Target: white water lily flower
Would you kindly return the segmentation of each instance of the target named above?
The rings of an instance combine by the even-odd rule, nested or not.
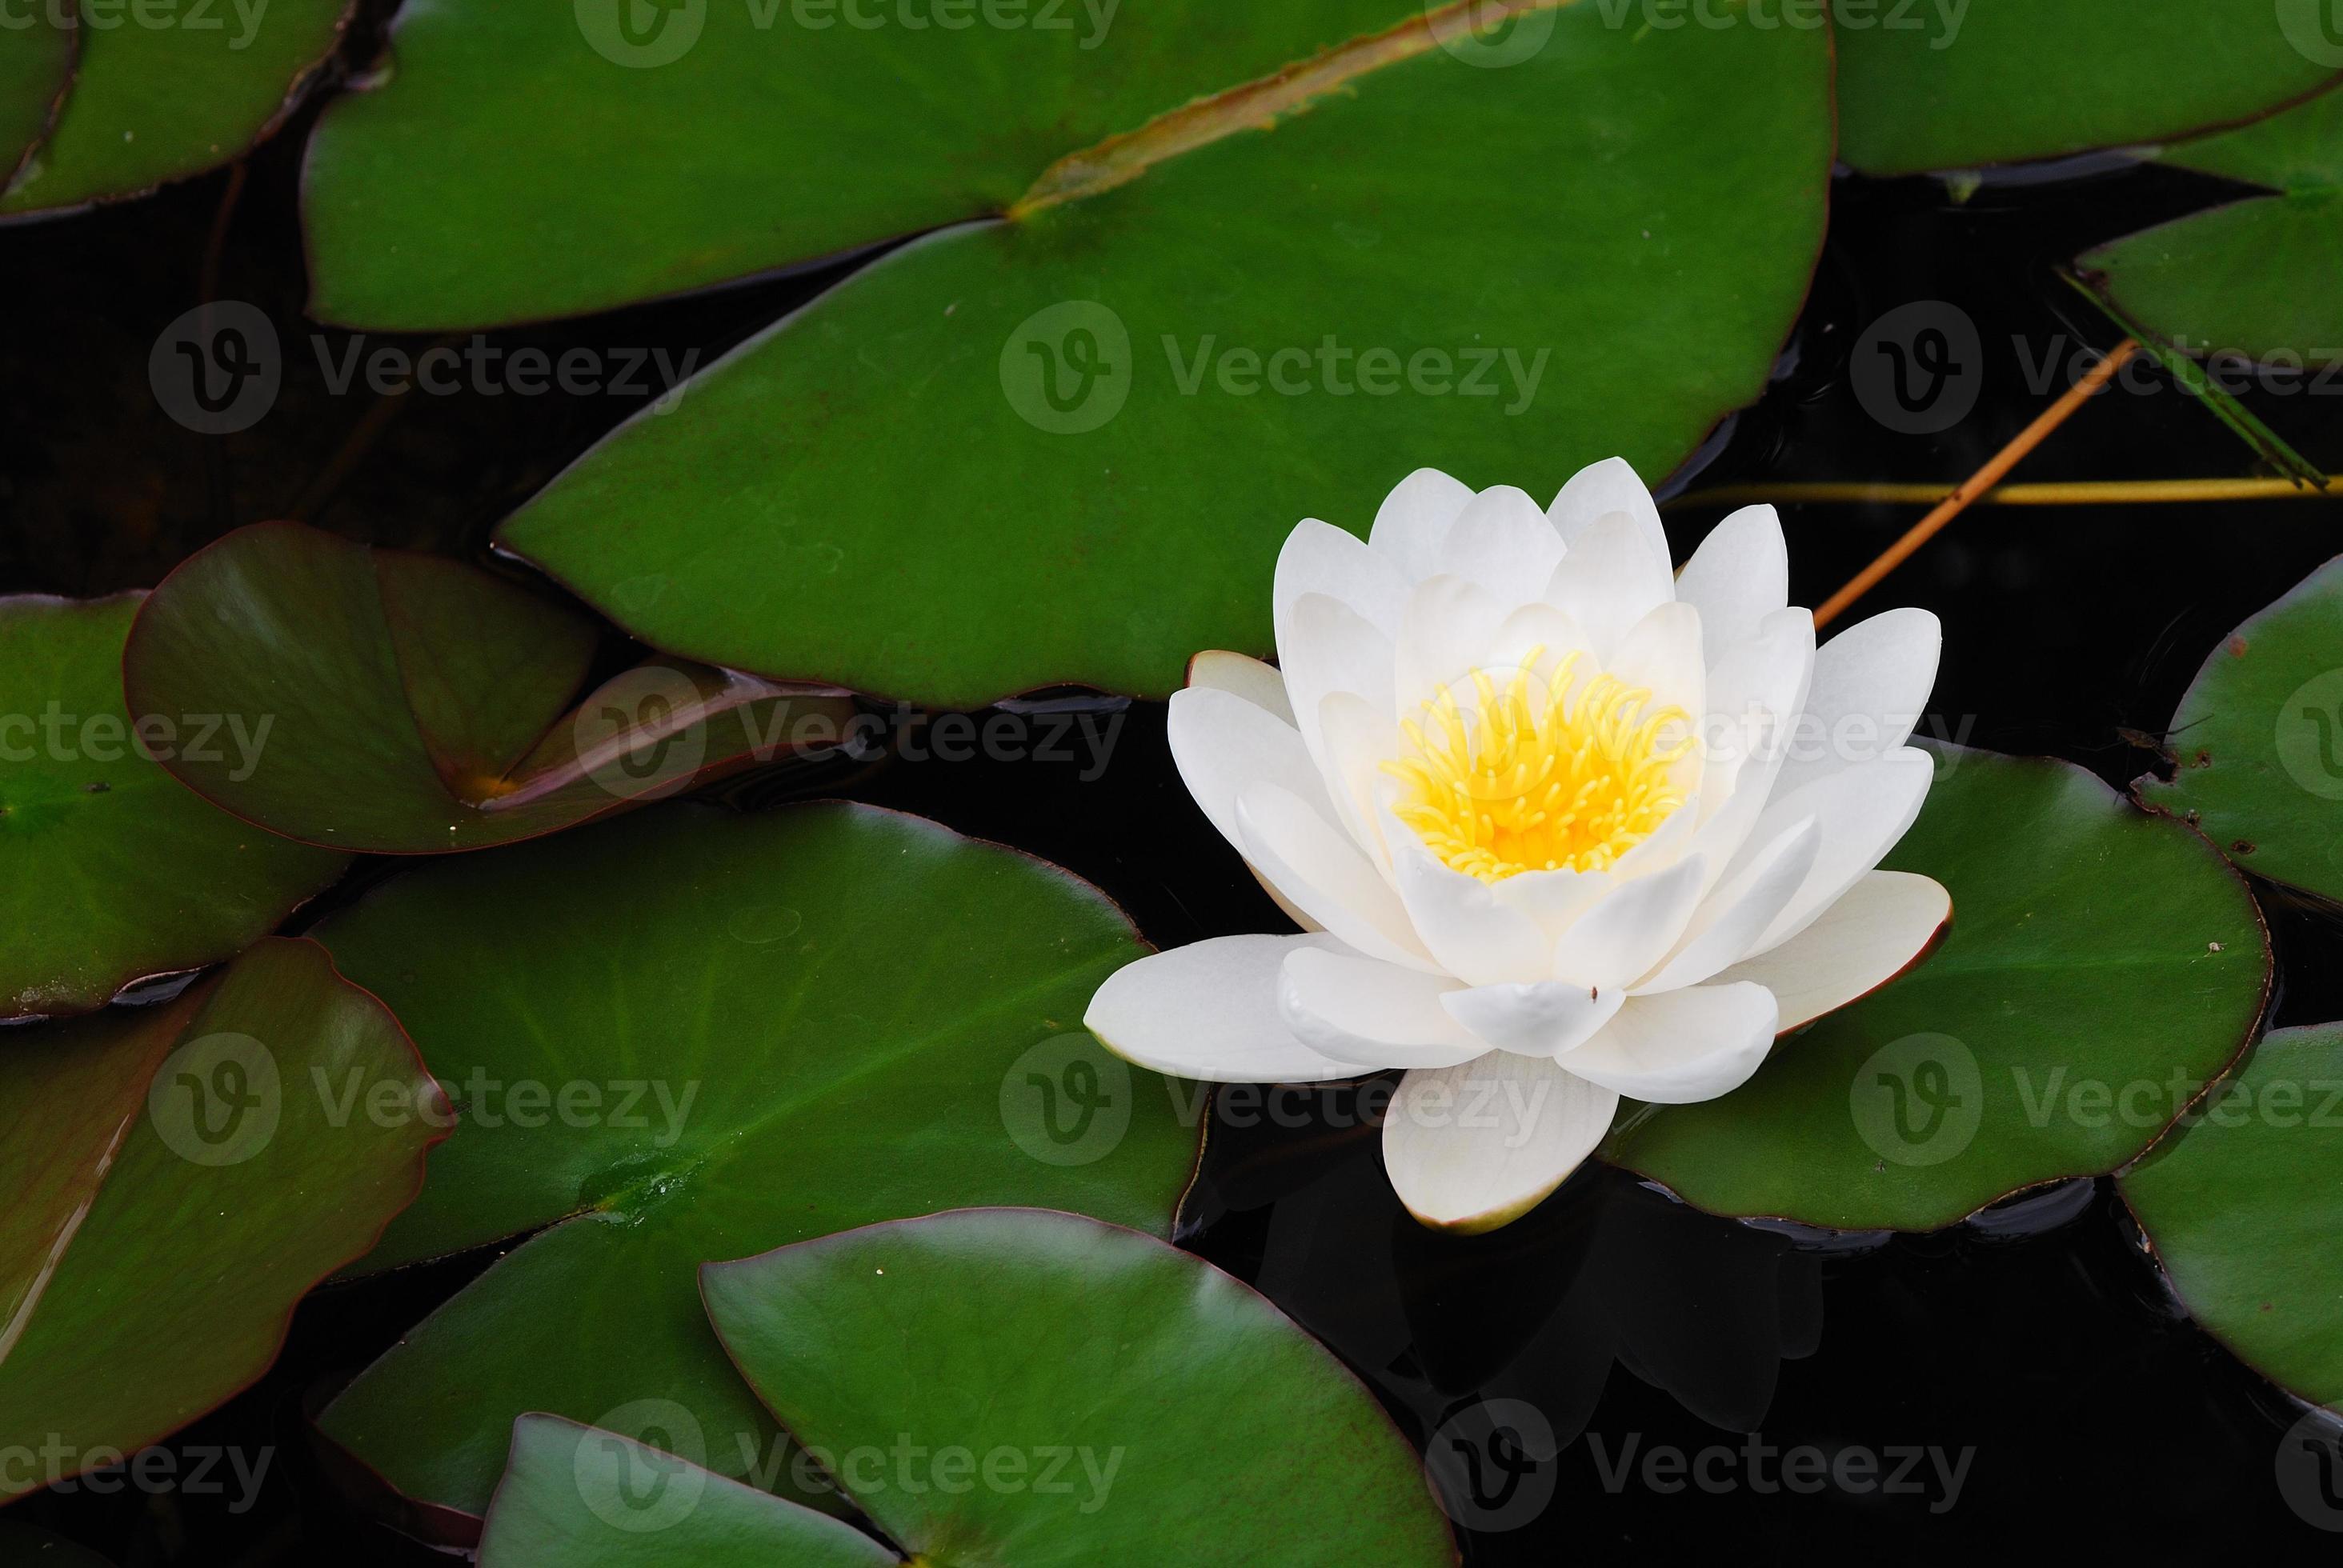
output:
[[[1723,521],[1674,578],[1656,506],[1629,466],[1614,458],[1577,474],[1545,512],[1517,488],[1472,489],[1433,469],[1413,474],[1383,504],[1367,542],[1320,521],[1303,521],[1282,548],[1272,590],[1279,668],[1232,653],[1202,654],[1170,709],[1170,743],[1187,788],[1303,933],[1221,938],[1144,958],[1109,978],[1084,1020],[1107,1046],[1138,1065],[1182,1077],[1242,1082],[1318,1081],[1404,1068],[1383,1134],[1389,1179],[1420,1221],[1470,1232],[1507,1223],[1547,1196],[1605,1135],[1620,1097],[1681,1104],[1727,1094],[1756,1071],[1778,1035],[1876,989],[1924,952],[1950,917],[1949,896],[1929,878],[1874,869],[1914,821],[1933,774],[1929,757],[1905,745],[1935,680],[1941,637],[1935,616],[1913,608],[1879,615],[1816,648],[1811,612],[1788,607],[1785,541],[1772,508],[1747,508]]]

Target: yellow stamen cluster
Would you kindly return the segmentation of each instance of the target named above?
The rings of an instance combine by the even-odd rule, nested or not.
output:
[[[1573,675],[1581,655],[1573,653],[1541,688],[1532,673],[1545,650],[1534,650],[1501,694],[1487,671],[1473,672],[1479,710],[1468,719],[1445,685],[1424,708],[1425,722],[1402,721],[1409,755],[1382,766],[1408,787],[1393,810],[1447,866],[1488,883],[1540,869],[1604,870],[1652,833],[1684,799],[1674,787],[1670,768],[1694,746],[1689,735],[1664,749],[1659,733],[1671,723],[1690,721],[1680,707],[1645,712],[1653,693],[1599,673],[1572,698]]]

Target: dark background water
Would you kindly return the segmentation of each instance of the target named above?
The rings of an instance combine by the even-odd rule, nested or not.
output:
[[[1492,1564],[1700,1550],[1775,1560],[1874,1549],[1926,1560],[2072,1544],[2137,1557],[2331,1547],[2280,1498],[2273,1465],[2296,1408],[2177,1313],[2107,1182],[2072,1184],[1940,1236],[1798,1236],[1704,1217],[1614,1172],[1590,1167],[1528,1221],[1466,1241],[1423,1233],[1393,1200],[1350,1091],[1294,1103],[1276,1128],[1224,1103],[1180,1239],[1260,1287],[1360,1371],[1417,1443],[1529,1403],[1552,1425],[1561,1451],[1525,1472],[1504,1509],[1466,1514],[1466,1561]],[[334,396],[307,346],[294,190],[303,117],[255,159],[216,256],[217,294],[260,304],[288,343],[286,392],[261,427],[222,442],[185,432],[155,406],[146,359],[158,331],[197,299],[229,177],[216,175],[112,210],[0,232],[0,297],[15,302],[0,359],[0,590],[85,594],[151,584],[186,553],[243,522],[295,514],[364,539],[476,552],[491,526],[642,398]],[[2056,393],[2028,386],[2027,366],[2117,337],[2053,277],[2055,265],[2096,242],[2224,198],[2217,181],[2101,158],[1990,181],[1963,203],[1938,182],[1844,180],[1815,293],[1765,401],[1729,424],[1671,488],[1768,477],[1955,480],[1973,471]],[[1947,626],[1936,732],[1995,749],[2060,755],[2120,784],[2157,762],[2148,749],[2203,656],[2227,630],[2336,552],[2336,502],[1971,511],[1855,613],[1906,601],[1936,608]],[[274,1451],[256,1506],[237,1514],[221,1496],[38,1494],[6,1512],[139,1564],[433,1561],[341,1503],[310,1459],[305,1413],[488,1261],[484,1254],[319,1293],[302,1308],[282,1361],[258,1385],[171,1442]],[[1115,895],[1161,946],[1281,923],[1190,802],[1167,759],[1161,706],[1135,704],[1102,777],[1079,764],[900,761],[824,784],[1061,862]],[[1974,413],[1938,436],[1896,436],[1870,417],[1848,384],[1849,346],[1880,315],[1916,299],[1949,302],[1979,327],[1984,393]],[[2097,399],[2017,473],[2019,480],[2244,474],[2245,449],[2158,375]],[[702,364],[842,275],[840,269],[493,337],[499,346],[698,348]],[[1917,508],[1789,507],[1794,602],[1818,603],[1917,516]],[[2343,922],[2260,886],[2279,947],[2278,1024],[2343,1017]],[[1916,1495],[1767,1490],[1780,1461],[1750,1459],[1749,1432],[1766,1451],[1936,1452],[1961,1471],[1956,1493],[1927,1458],[1907,1473]],[[2333,397],[2258,396],[2254,407],[2316,459],[2343,464]],[[1712,1449],[1714,1488],[1654,1489],[1642,1468],[1653,1449]],[[1679,559],[1723,511],[1694,507],[1670,516]],[[724,793],[750,807],[803,787],[798,779],[749,779]]]

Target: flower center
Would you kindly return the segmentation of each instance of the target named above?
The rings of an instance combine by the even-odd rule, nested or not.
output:
[[[1598,673],[1571,698],[1576,652],[1564,660],[1548,683],[1536,683],[1531,674],[1544,650],[1534,649],[1500,694],[1488,670],[1476,670],[1471,678],[1479,698],[1478,713],[1468,719],[1445,685],[1424,707],[1424,723],[1402,720],[1407,755],[1382,766],[1406,787],[1394,812],[1449,867],[1491,884],[1529,870],[1603,870],[1651,834],[1683,800],[1671,781],[1671,765],[1692,749],[1690,736],[1663,749],[1659,734],[1669,723],[1690,720],[1680,707],[1649,709],[1652,692]]]

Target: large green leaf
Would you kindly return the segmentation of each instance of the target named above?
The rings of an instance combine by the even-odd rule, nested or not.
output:
[[[232,771],[267,755],[267,733],[228,726],[216,709],[140,708],[143,725],[133,727],[119,678],[124,641],[138,607],[137,595],[83,603],[40,598],[0,598],[0,923],[9,933],[0,961],[0,1016],[85,1010],[102,1005],[127,980],[222,960],[271,930],[295,907],[336,879],[347,859],[276,838],[219,810],[177,783],[151,756],[192,751],[218,755]]]
[[[2080,258],[2084,268],[2104,276],[2104,285],[2121,307],[2195,355],[2227,353],[2293,369],[2343,362],[2343,300],[2334,283],[2343,261],[2343,91],[2330,91],[2297,108],[2242,129],[2161,149],[2155,156],[2163,162],[2265,187],[2270,192],[2184,217],[2101,247]]]
[[[702,1271],[709,1314],[744,1376],[860,1508],[918,1562],[950,1568],[1139,1563],[1322,1565],[1453,1563],[1456,1551],[1416,1457],[1368,1392],[1335,1359],[1261,1295],[1202,1261],[1146,1236],[1066,1214],[997,1210],[942,1213],[813,1241]]]
[[[2343,901],[2343,558],[2338,558],[2235,629],[2212,651],[2180,701],[2167,735],[2177,763],[2170,782],[2143,777],[2134,787],[2144,802],[2190,820],[2244,868],[2335,901]]]
[[[2122,1178],[2120,1188],[2182,1301],[2203,1325],[2251,1365],[2306,1398],[2343,1411],[2343,1024],[2270,1031],[2235,1077],[2223,1082],[2176,1132]]]
[[[664,659],[636,668],[580,698],[600,634],[591,620],[483,570],[444,558],[364,547],[317,530],[282,522],[242,528],[196,555],[168,578],[142,610],[123,661],[126,688],[140,711],[221,713],[249,728],[269,725],[276,739],[255,761],[176,757],[166,764],[191,787],[240,816],[308,843],[397,854],[468,850],[537,836],[680,789],[717,770],[842,739],[851,711],[841,699],[783,697],[772,685]]]
[[[60,209],[139,193],[233,160],[277,127],[306,83],[337,45],[355,0],[81,0],[79,55],[73,84],[51,133],[0,198],[0,213]],[[41,0],[44,13],[63,0]]]
[[[1838,53],[1842,146],[1846,161],[1864,172],[1888,175],[2014,162],[2170,137],[2263,114],[2320,87],[2343,65],[2343,35],[2325,20],[2327,1],[2248,0],[1833,0]]]
[[[0,1442],[45,1462],[0,1473],[0,1496],[112,1462],[204,1413],[256,1378],[275,1357],[295,1302],[317,1281],[364,1251],[421,1184],[424,1151],[445,1131],[449,1110],[396,1021],[381,1004],[339,978],[316,943],[269,940],[174,1001],[12,1034],[0,1056],[0,1186],[10,1197],[0,1224]]]
[[[695,1265],[870,1222],[964,1204],[1041,1202],[1163,1231],[1197,1144],[1160,1081],[1114,1066],[1078,1024],[1096,984],[1140,950],[1128,920],[1095,890],[1049,866],[919,820],[866,808],[821,803],[746,819],[676,805],[498,855],[443,861],[389,884],[319,931],[348,972],[396,1008],[466,1117],[435,1164],[433,1182],[369,1262],[385,1266],[547,1228],[500,1261],[364,1375],[323,1417],[324,1429],[412,1497],[477,1514],[502,1468],[511,1421],[527,1411],[556,1412],[640,1436],[609,1413],[650,1389],[684,1405],[710,1433],[770,1431],[708,1331],[695,1289]],[[754,1459],[728,1445],[707,1462],[737,1475]],[[1040,1104],[1036,1078],[1082,1103]]]
[[[850,1524],[711,1473],[699,1465],[617,1433],[590,1429],[553,1415],[528,1414],[515,1422],[509,1462],[483,1523],[479,1560],[484,1568],[621,1568],[650,1563],[673,1563],[679,1568],[884,1568],[900,1563],[898,1556]]]
[[[75,14],[40,7],[31,11],[24,25],[0,30],[0,189],[4,189],[26,154],[46,135],[58,105],[71,79],[76,42]]]
[[[627,71],[581,44],[567,15],[436,5],[401,27],[391,84],[337,109],[316,143],[307,212],[323,313],[410,327],[582,310],[928,230],[699,377],[676,409],[627,425],[508,523],[500,538],[652,644],[718,664],[958,706],[1061,681],[1156,695],[1175,689],[1197,648],[1265,648],[1275,549],[1305,514],[1364,527],[1385,491],[1420,463],[1553,492],[1580,465],[1618,452],[1655,478],[1677,464],[1724,414],[1755,398],[1804,293],[1823,227],[1831,145],[1826,38],[1812,30],[1615,30],[1593,3],[1525,11],[1492,39],[1467,31],[1470,4],[1427,12],[1403,0],[1295,0],[1239,7],[1197,0],[1131,0],[1093,51],[1075,33],[811,30],[709,6],[699,41],[669,65]]]
[[[2140,1153],[2237,1056],[2259,1020],[2271,970],[2267,939],[2247,888],[2204,839],[2174,821],[2140,813],[2088,774],[2064,763],[1949,750],[1918,822],[1885,864],[1937,878],[1952,893],[1954,923],[1938,950],[1885,990],[1780,1042],[1755,1079],[1734,1094],[1701,1105],[1645,1109],[1622,1123],[1606,1148],[1612,1158],[1713,1212],[1775,1216],[1844,1229],[1941,1228],[2007,1194],[2059,1179],[2112,1171]]]

